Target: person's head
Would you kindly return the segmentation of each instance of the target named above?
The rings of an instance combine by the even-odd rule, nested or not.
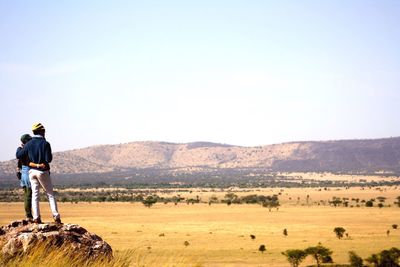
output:
[[[40,123],[35,123],[32,127],[32,131],[34,135],[39,135],[44,136],[45,134],[45,130],[44,126]]]
[[[28,134],[25,134],[21,136],[21,139],[20,139],[23,144],[25,144],[30,140],[33,138]]]

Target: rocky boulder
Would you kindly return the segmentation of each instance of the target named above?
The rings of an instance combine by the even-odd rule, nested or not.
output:
[[[112,258],[112,247],[95,234],[89,232],[82,227],[76,224],[67,224],[45,223],[37,224],[31,223],[25,220],[15,221],[8,225],[0,227],[0,248],[1,258],[6,259],[11,259],[16,256],[28,253],[35,249],[36,246],[44,245],[50,248],[58,249],[78,254],[86,260],[95,260],[98,258]]]

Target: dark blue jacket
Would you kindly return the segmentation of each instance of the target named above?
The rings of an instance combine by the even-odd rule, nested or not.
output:
[[[32,139],[25,144],[23,148],[18,147],[16,154],[16,158],[18,159],[22,159],[27,156],[28,156],[30,161],[37,164],[43,163],[47,166],[44,170],[49,170],[50,168],[49,164],[52,160],[52,153],[50,143],[48,143],[44,137],[34,135]]]

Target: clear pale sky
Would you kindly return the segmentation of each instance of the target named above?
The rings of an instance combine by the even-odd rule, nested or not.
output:
[[[263,145],[290,141],[374,138],[400,136],[400,1],[337,0],[327,1],[171,1],[62,1],[0,1],[0,123],[2,127],[0,142],[0,160],[14,159],[21,134],[29,133],[33,123],[42,122],[47,130],[47,137],[55,152],[99,144],[112,144],[146,140],[176,142],[208,141],[247,146]]]

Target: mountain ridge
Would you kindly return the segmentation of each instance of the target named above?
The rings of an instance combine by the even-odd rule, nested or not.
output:
[[[248,147],[202,141],[186,143],[177,143],[153,141],[143,141],[109,145],[97,145],[54,153],[54,158],[51,165],[53,173],[62,174],[95,173],[121,172],[127,169],[178,169],[198,168],[205,169],[209,168],[218,169],[252,168],[273,171],[306,171],[361,172],[365,171],[372,172],[384,171],[393,172],[400,172],[400,137],[389,137],[391,138],[367,139],[356,139],[317,141],[296,141],[269,145]],[[16,160],[0,162],[0,175],[8,175],[15,172]]]

